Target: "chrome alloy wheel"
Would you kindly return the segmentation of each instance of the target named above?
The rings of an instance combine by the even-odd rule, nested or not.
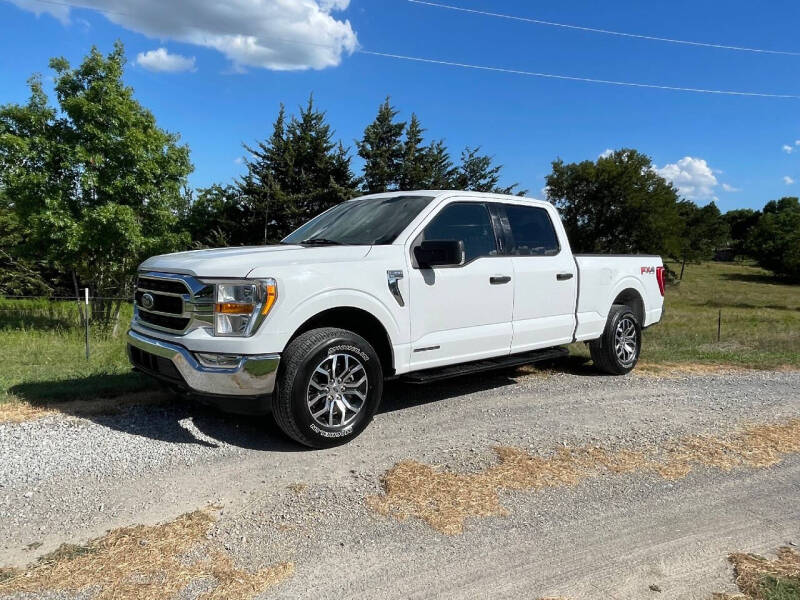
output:
[[[368,377],[363,365],[356,357],[348,354],[332,354],[323,359],[313,372],[307,390],[307,403],[312,419],[325,428],[343,429],[354,421],[366,403],[368,390]]]
[[[618,322],[615,332],[615,351],[618,358],[623,364],[630,363],[636,357],[638,344],[637,337],[636,326],[632,319],[627,316]]]

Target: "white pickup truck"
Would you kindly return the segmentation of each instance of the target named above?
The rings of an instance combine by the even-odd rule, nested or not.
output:
[[[127,336],[129,358],[136,369],[161,379],[173,387],[237,413],[272,412],[280,428],[294,440],[312,447],[327,447],[352,439],[366,428],[379,406],[385,378],[396,377],[422,382],[566,355],[566,343],[588,341],[595,366],[605,373],[626,374],[637,364],[641,346],[641,330],[661,320],[664,290],[664,270],[659,256],[573,255],[557,211],[547,202],[511,196],[455,191],[413,191],[365,196],[339,204],[306,223],[277,245],[191,251],[152,257],[140,265],[132,324]]]

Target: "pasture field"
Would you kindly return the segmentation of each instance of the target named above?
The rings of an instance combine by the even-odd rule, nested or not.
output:
[[[800,368],[800,285],[792,285],[776,279],[768,272],[749,264],[708,262],[687,265],[683,281],[667,287],[665,316],[662,323],[645,331],[642,362],[649,365],[716,365],[757,369]],[[0,372],[0,404],[21,401],[36,405],[67,401],[114,397],[152,389],[155,385],[146,378],[131,371],[125,353],[123,332],[131,314],[130,305],[122,307],[120,333],[116,337],[93,329],[91,336],[91,358],[87,361],[84,354],[84,335],[75,303],[66,301],[0,299],[0,347],[5,352]],[[570,348],[578,356],[588,357],[588,349],[581,343]],[[717,341],[717,323],[720,309],[722,313],[721,338]],[[681,266],[671,264],[675,271]]]

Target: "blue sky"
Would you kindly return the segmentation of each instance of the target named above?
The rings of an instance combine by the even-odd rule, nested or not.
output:
[[[456,62],[592,78],[686,87],[800,95],[800,56],[755,53],[657,42],[533,24],[415,4],[404,0],[195,0],[193,9],[165,0],[86,0],[75,3],[106,11],[64,7],[62,1],[0,0],[0,103],[25,101],[27,78],[34,72],[48,73],[47,59],[60,54],[77,64],[93,43],[106,52],[117,38],[124,42],[130,63],[126,78],[140,101],[154,112],[161,126],[179,133],[191,148],[195,170],[190,182],[195,186],[229,182],[241,172],[242,145],[268,136],[280,101],[293,111],[312,91],[341,139],[352,146],[388,94],[404,119],[416,111],[431,138],[445,138],[454,155],[467,145],[480,146],[505,166],[505,181],[518,182],[538,198],[554,157],[570,161],[594,159],[608,148],[634,147],[650,155],[658,168],[701,205],[715,198],[721,209],[762,206],[766,200],[800,193],[800,99],[738,97],[622,87],[538,78],[389,59],[351,51],[355,48]],[[795,0],[777,0],[764,4],[744,0],[647,2],[626,0],[610,3],[570,0],[546,3],[527,0],[441,0],[462,7],[570,24],[664,37],[800,53],[800,4]]]

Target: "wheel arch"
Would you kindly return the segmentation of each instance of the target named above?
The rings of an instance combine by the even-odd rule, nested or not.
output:
[[[377,353],[385,376],[390,376],[394,374],[394,354],[390,336],[382,322],[369,311],[353,306],[340,306],[321,311],[304,321],[291,335],[287,344],[307,331],[323,327],[335,327],[351,331],[367,340],[373,347]]]
[[[626,287],[617,293],[611,305],[619,304],[626,305],[630,307],[639,322],[640,327],[645,327],[646,309],[642,293],[634,287]]]

